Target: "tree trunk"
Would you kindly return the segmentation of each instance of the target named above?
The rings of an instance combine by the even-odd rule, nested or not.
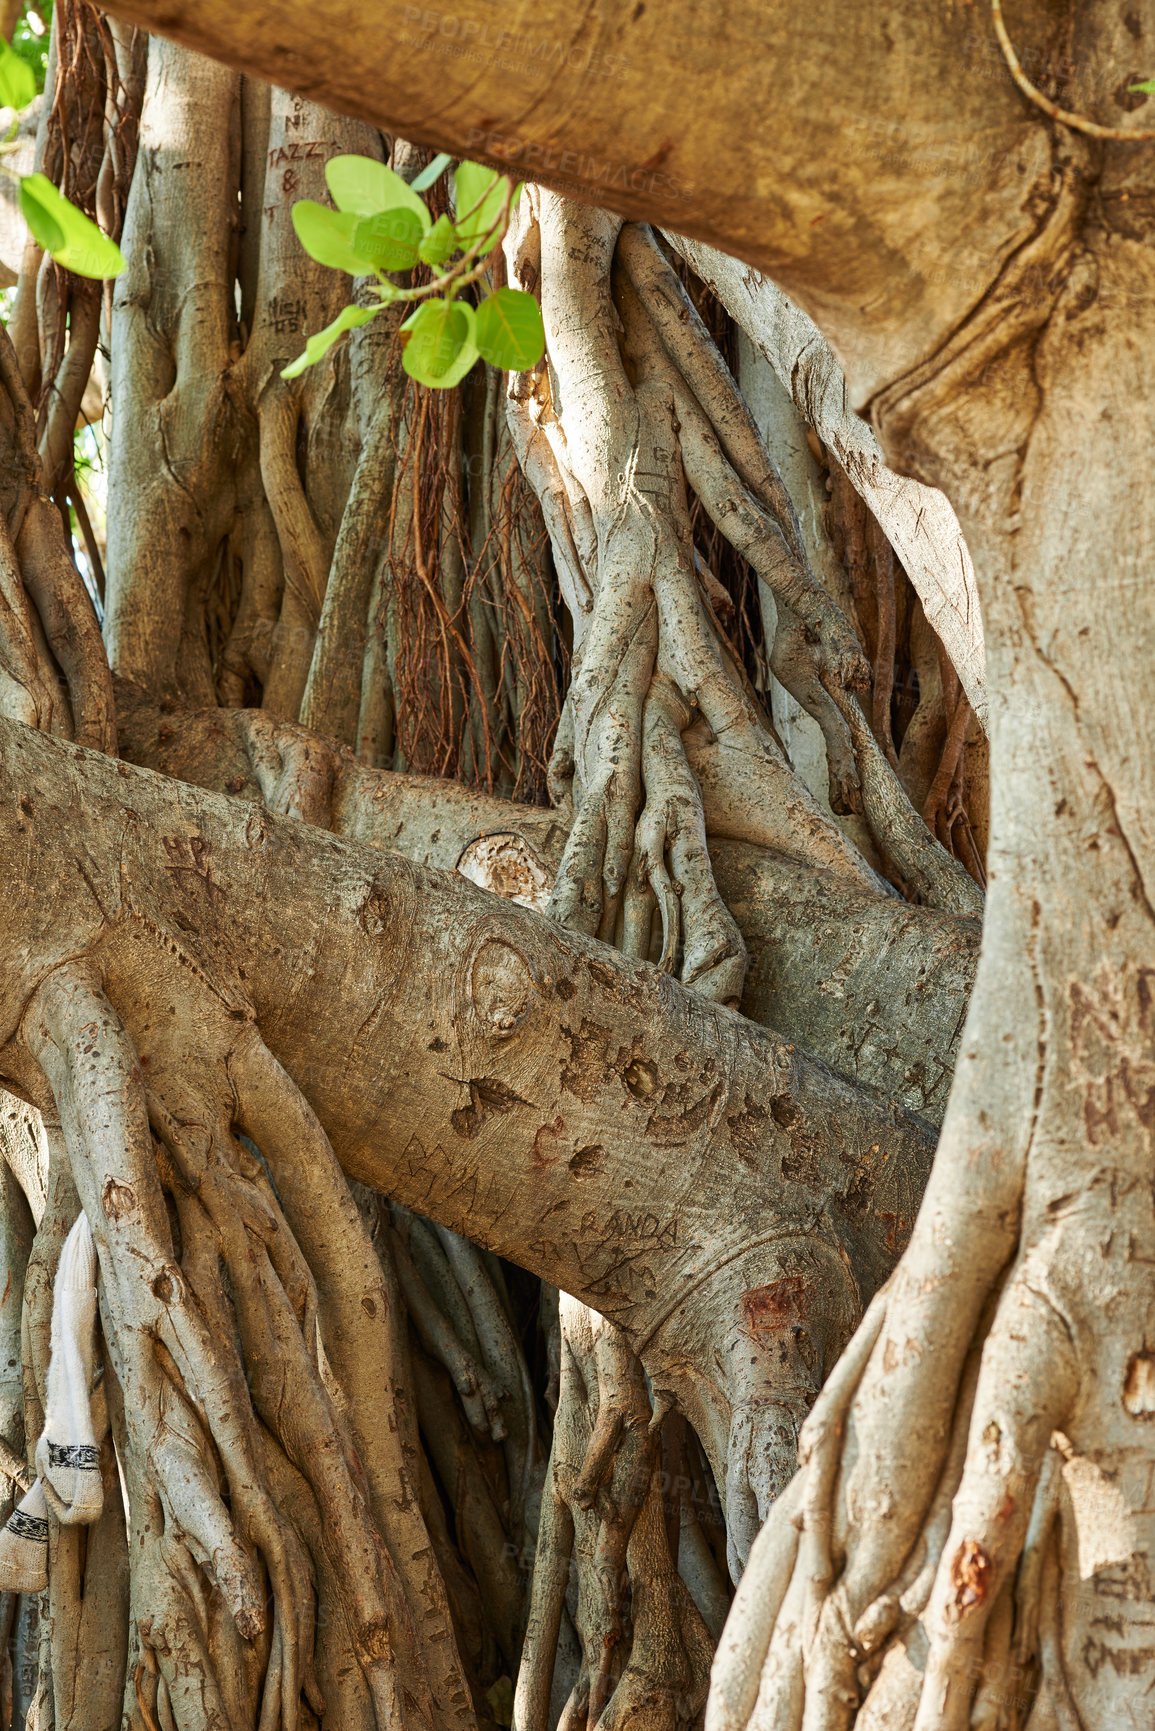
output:
[[[784,34],[773,51],[792,70],[773,136],[773,176],[751,172],[749,128],[738,128],[745,159],[729,174],[717,136],[731,114],[758,111],[743,82],[759,53],[738,55],[725,120],[682,79],[711,75],[712,57],[680,40],[677,15],[646,23],[646,101],[623,107],[585,73],[580,103],[553,89],[548,110],[561,149],[615,133],[627,158],[646,160],[639,138],[674,85],[662,70],[675,52],[686,123],[662,163],[711,188],[717,213],[672,217],[669,193],[632,195],[674,226],[717,238],[796,292],[837,342],[894,463],[945,489],[960,514],[984,589],[992,744],[991,897],[976,995],[934,1182],[901,1274],[813,1421],[798,1513],[799,1570],[790,1591],[790,1512],[782,1504],[765,1535],[765,1571],[746,1577],[767,1639],[767,1604],[782,1607],[757,1694],[742,1641],[735,1642],[737,1694],[720,1678],[716,1723],[847,1724],[863,1691],[877,1692],[861,1718],[929,1727],[970,1723],[976,1680],[988,1718],[1010,1655],[1042,1668],[1038,1723],[1090,1723],[1143,1710],[1152,1659],[1140,1631],[1151,1593],[1147,1563],[1146,1218],[1133,1182],[1148,1153],[1144,960],[1149,938],[1142,782],[1151,749],[1143,692],[1148,610],[1131,613],[1130,594],[1153,533],[1135,477],[1150,437],[1149,238],[1123,207],[1149,194],[1150,156],[1110,137],[1129,123],[1112,96],[1135,51],[1118,9],[1096,4],[1071,28],[1066,106],[1106,129],[1104,142],[1087,143],[1069,126],[1049,135],[962,10],[936,17],[933,41],[912,9],[903,10],[897,53],[840,18],[839,60],[855,65],[852,102],[814,83],[833,17],[808,12],[802,51]],[[485,139],[502,124],[499,69],[469,67],[440,139],[473,125]],[[891,119],[900,78],[909,92],[898,144],[832,155],[830,129]],[[965,164],[975,128],[986,164],[1015,163],[1015,172],[941,175],[926,199],[925,150]],[[1041,14],[1020,25],[1027,60],[1054,47]],[[1034,1497],[1053,1497],[1052,1434],[1064,1459],[1057,1526]],[[1118,1499],[1118,1523],[1089,1515],[1107,1483]],[[1132,617],[1124,647],[1107,624],[1113,597]],[[229,51],[260,57],[260,38],[245,47],[221,20]],[[947,256],[957,266],[945,284],[922,261]],[[401,107],[405,97],[373,91],[375,112]],[[1092,1590],[1059,1593],[1077,1569]]]
[[[469,1715],[440,1574],[413,1575],[404,1545],[438,1543],[435,1509],[400,1527],[383,1490],[407,1460],[412,1508],[422,1479],[397,1338],[362,1301],[403,1287],[420,1336],[484,1426],[495,1409],[481,1324],[467,1365],[422,1293],[476,1290],[477,1264],[400,1211],[415,1204],[517,1256],[605,1314],[562,1305],[559,1398],[518,1722],[546,1714],[571,1552],[583,1649],[566,1725],[697,1718],[714,1591],[706,1543],[684,1567],[654,1475],[689,1444],[665,1410],[669,1394],[693,1417],[724,1487],[732,1571],[789,1473],[800,1416],[900,1245],[930,1150],[922,1125],[736,1016],[747,954],[706,833],[775,846],[859,897],[881,886],[846,832],[795,780],[713,606],[686,489],[780,603],[774,650],[824,734],[832,794],[861,808],[891,874],[922,900],[975,908],[976,893],[911,807],[892,710],[897,589],[883,549],[869,655],[814,581],[780,477],[652,234],[538,189],[523,196],[507,259],[546,310],[547,362],[510,386],[512,436],[542,507],[574,629],[574,678],[551,768],[561,858],[516,866],[555,923],[240,801],[193,793],[5,724],[11,839],[26,897],[6,909],[9,1083],[56,1119],[34,1266],[51,1266],[79,1202],[100,1241],[108,1419],[130,1492],[133,1616],[110,1619],[144,1722],[253,1722],[259,1700],[353,1724]],[[1151,438],[1149,158],[1111,135],[1135,30],[1101,3],[1071,27],[1071,103],[1099,120],[1095,143],[1026,104],[966,13],[847,21],[828,7],[775,37],[781,107],[772,147],[729,123],[762,101],[752,12],[692,54],[680,13],[592,16],[589,59],[554,76],[549,14],[528,46],[445,57],[440,14],[415,19],[421,54],[336,67],[332,13],[291,14],[298,79],[413,135],[568,173],[504,127],[514,51],[522,114],[548,72],[550,146],[580,153],[613,133],[626,160],[601,197],[718,241],[774,273],[835,341],[892,465],[949,494],[972,548],[983,594],[994,801],[984,953],[934,1176],[908,1250],[831,1375],[804,1433],[802,1468],[763,1528],[716,1664],[709,1721],[724,1726],[1075,1724],[1141,1714],[1149,1680],[1149,1223],[1142,1209],[1150,1154],[1145,823],[1147,608],[1119,639],[1153,529],[1135,478]],[[427,432],[452,465],[461,427],[417,405],[389,563],[373,573],[370,631],[400,614],[396,577],[410,539],[436,644],[419,698],[455,736],[453,767],[478,763],[496,683],[478,613],[460,630],[464,553],[450,484],[418,498]],[[59,703],[49,647],[65,662],[63,578],[36,591],[31,543],[8,561],[5,705],[44,729],[110,746],[106,685],[79,635]],[[297,404],[256,441],[289,601],[321,611],[337,571],[294,491],[309,463],[281,463]],[[295,733],[248,734],[237,786],[334,826],[340,755]],[[52,1558],[55,1626],[79,1630],[115,1597],[125,1552],[115,1515],[90,1538],[83,1585],[67,1525]],[[948,660],[939,665],[940,760],[920,794],[939,841],[950,838],[969,715]],[[289,78],[276,38],[239,9],[169,12],[166,29],[213,32],[248,65]],[[359,712],[356,738],[385,760],[404,654],[387,622]],[[275,715],[300,715],[312,617],[277,640],[261,695]],[[443,1478],[455,1460],[445,1383],[419,1359],[413,1380]],[[198,518],[180,580],[206,617],[206,577],[225,526]],[[45,1283],[31,1280],[29,1419],[44,1391]],[[369,1197],[358,1214],[333,1158],[395,1193],[389,1225]],[[393,1389],[396,1443],[365,1424],[367,1383]],[[624,105],[604,61],[630,44],[647,57]],[[477,1534],[496,1531],[482,1476],[457,1465]],[[66,1701],[83,1639],[51,1646],[54,1695]],[[1060,49],[1040,8],[1021,25],[1027,59]],[[694,92],[735,53],[727,113]],[[13,440],[33,473],[19,389],[6,378]],[[473,833],[455,863],[501,871]],[[689,117],[675,137],[667,110],[675,76]],[[830,91],[832,43],[856,75]],[[515,1594],[494,1593],[510,1651]],[[872,130],[901,112],[897,143]]]
[[[303,1093],[342,1163],[354,1176],[519,1261],[607,1313],[656,1367],[681,1357],[694,1411],[709,1406],[707,1363],[690,1343],[718,1335],[697,1312],[739,1312],[764,1244],[771,1263],[807,1220],[825,1219],[807,1255],[830,1268],[845,1305],[878,1287],[910,1222],[932,1144],[925,1125],[735,1016],[681,993],[660,975],[453,880],[240,804],[117,768],[100,757],[60,759],[38,737],[7,728],[5,784],[18,790],[8,846],[35,901],[12,908],[4,1024],[14,1031],[39,984],[71,954],[118,953],[99,969],[159,1102],[161,1071],[215,1061],[194,1085],[225,1110],[227,1055],[243,1024],[242,1046],[272,1053],[251,1059],[262,1105],[236,1120],[263,1147],[257,1119],[273,1131],[274,1073],[301,1074]],[[54,1103],[14,1046],[8,1078],[51,1115]],[[74,872],[38,875],[38,825],[47,826]],[[117,851],[103,857],[82,835],[95,817],[117,844],[133,889],[121,890]],[[180,1030],[176,1047],[159,1016],[187,973],[190,996],[172,1008]],[[725,1436],[727,1381],[709,1442]],[[329,887],[321,897],[304,888],[319,871]],[[833,1295],[823,1295],[821,1328],[830,1329]],[[430,1001],[427,982],[441,977],[445,994]],[[121,992],[114,980],[122,967],[134,978]]]

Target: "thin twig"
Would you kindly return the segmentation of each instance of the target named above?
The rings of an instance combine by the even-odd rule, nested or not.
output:
[[[1026,76],[1010,39],[1002,14],[1002,0],[991,0],[992,17],[996,34],[1005,60],[1014,82],[1025,96],[1052,119],[1070,128],[1097,139],[1124,142],[1147,142],[1155,140],[1155,128],[1141,129],[1126,129],[1104,126],[1061,108],[1037,88]]]

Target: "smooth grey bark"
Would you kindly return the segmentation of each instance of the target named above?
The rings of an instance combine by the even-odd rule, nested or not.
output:
[[[914,1215],[934,1142],[929,1126],[739,1017],[681,990],[665,976],[452,878],[247,805],[71,750],[5,722],[6,851],[23,890],[7,913],[2,1013],[6,1081],[52,1117],[56,1106],[18,1032],[28,1000],[49,976],[79,955],[97,967],[150,1079],[205,1065],[198,1087],[229,1092],[223,1064],[230,1049],[269,1049],[298,1084],[348,1172],[528,1267],[609,1314],[662,1383],[676,1388],[724,1479],[731,1411],[775,1384],[774,1322],[736,1354],[746,1308],[781,1279],[813,1286],[815,1306],[803,1323],[817,1380],[868,1296],[885,1277]],[[261,1142],[242,1084],[238,1120]],[[719,1382],[718,1339],[732,1361]]]
[[[922,908],[856,887],[765,848],[706,834],[717,885],[742,934],[750,958],[741,1005],[743,1014],[781,1033],[847,1076],[882,1090],[934,1124],[942,1120],[978,952],[981,928],[971,917]],[[184,715],[160,710],[118,687],[122,753],[129,761],[201,787],[264,803],[359,841],[391,849],[422,865],[461,871],[475,883],[543,910],[565,850],[567,814],[508,801],[451,782],[368,769],[347,749],[252,713],[211,710]]]

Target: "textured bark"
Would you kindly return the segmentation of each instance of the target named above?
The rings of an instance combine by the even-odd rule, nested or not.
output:
[[[670,219],[767,269],[817,320],[845,361],[853,401],[868,402],[889,461],[944,489],[958,512],[984,589],[992,752],[991,898],[970,1033],[919,1235],[894,1287],[814,1422],[798,1507],[799,1563],[792,1587],[785,1507],[766,1530],[778,1619],[757,1698],[746,1689],[737,1722],[846,1725],[863,1690],[880,1691],[863,1715],[920,1728],[969,1724],[977,1666],[991,1714],[1008,1652],[1007,1594],[1025,1542],[1017,1653],[1042,1666],[1039,1723],[1096,1723],[1143,1713],[1152,1663],[1140,1621],[1150,1604],[1144,1322],[1150,1307],[1147,1207],[1130,1188],[1137,1160],[1147,1161],[1143,960],[1150,945],[1144,778],[1151,751],[1144,679],[1149,619],[1125,600],[1153,543],[1147,498],[1134,481],[1149,441],[1151,235],[1129,212],[1150,197],[1150,154],[1050,129],[1021,99],[964,7],[928,15],[903,7],[882,53],[875,16],[819,7],[775,36],[777,124],[762,135],[774,165],[760,174],[749,128],[730,129],[730,115],[758,112],[746,67],[768,64],[750,45],[738,55],[726,113],[694,91],[714,60],[679,34],[679,14],[645,14],[646,82],[637,106],[613,100],[579,73],[542,108],[561,147],[613,131],[626,157],[647,160],[635,142],[676,75],[687,121],[663,166],[692,165],[716,201],[714,222]],[[1119,81],[1135,55],[1130,24],[1106,2],[1081,12],[1067,39],[1071,107],[1106,123],[1129,120]],[[1027,1517],[1056,1428],[1065,1436],[1064,1489],[1052,1555]],[[496,66],[473,67],[439,136],[504,113]],[[1116,1484],[1125,1524],[1074,1565],[1089,1485]],[[1038,8],[1018,25],[1024,51],[1061,51]],[[978,1366],[967,1449],[948,1450],[972,1405],[966,1361]],[[724,145],[705,153],[725,133],[740,141],[743,162],[728,173]],[[939,1520],[936,1483],[948,1500],[961,1469],[952,1527]],[[1082,1285],[1091,1244],[1099,1245],[1096,1299]],[[1133,619],[1121,648],[1109,597]],[[871,117],[903,127],[896,141],[871,133]],[[1057,1594],[1079,1571],[1091,1590]],[[854,66],[854,77],[831,83],[833,64]],[[380,86],[379,111],[405,100]],[[666,219],[671,200],[655,196],[648,207]]]
[[[918,907],[843,883],[762,848],[707,835],[711,863],[722,897],[736,919],[750,959],[740,1006],[744,1014],[794,1041],[845,1075],[877,1087],[935,1124],[942,1119],[977,956],[980,928],[971,918]],[[567,814],[501,800],[454,783],[367,769],[348,750],[252,714],[212,710],[189,716],[161,711],[121,686],[119,706],[122,752],[128,760],[198,786],[262,802],[352,839],[389,848],[417,862],[452,871],[523,905],[544,909],[565,849]]]
[[[1033,1717],[1038,1728],[1143,1719],[1150,1691],[1150,1191],[1148,803],[1150,608],[1137,602],[1155,531],[1141,477],[1152,434],[1151,153],[1052,127],[1017,94],[974,7],[872,13],[822,4],[784,18],[769,43],[756,8],[728,12],[723,33],[702,42],[693,10],[597,8],[585,21],[590,49],[645,52],[645,66],[619,89],[597,68],[527,55],[518,78],[488,45],[478,60],[436,53],[481,12],[420,14],[421,51],[399,56],[403,8],[378,13],[357,59],[331,49],[344,8],[290,9],[273,23],[245,7],[165,8],[166,28],[210,33],[245,62],[373,114],[479,156],[508,142],[545,177],[550,165],[526,146],[581,152],[617,139],[623,173],[689,177],[710,193],[634,183],[628,208],[713,240],[770,272],[818,322],[845,363],[852,400],[867,404],[889,463],[946,492],[958,512],[984,593],[993,782],[991,884],[982,964],[934,1178],[909,1251],[829,1381],[805,1437],[803,1470],[765,1528],[717,1671],[710,1714],[721,1725],[959,1727]],[[117,848],[173,946],[219,932],[224,968],[255,931],[268,955],[256,984],[233,982],[274,1048],[303,1042],[299,1004],[319,1072],[306,1089],[354,1171],[378,1122],[404,1139],[418,1122],[507,1161],[512,1129],[524,1159],[555,1119],[582,1136],[529,1173],[542,1200],[598,1199],[580,1256],[556,1228],[536,1257],[612,1314],[649,1356],[676,1340],[685,1369],[727,1349],[694,1334],[695,1295],[663,1321],[644,1281],[657,1252],[629,1264],[641,1287],[613,1275],[596,1242],[613,1134],[647,1113],[638,1143],[656,1183],[675,1167],[733,1231],[765,1205],[742,1187],[723,1201],[702,1164],[722,1126],[693,1146],[658,1150],[635,1058],[656,1064],[663,1089],[684,1051],[705,1100],[709,1044],[796,1154],[800,1127],[776,1124],[772,1042],[634,965],[490,901],[471,928],[466,982],[442,951],[413,947],[470,1002],[458,1050],[428,999],[400,1027],[343,964],[339,892],[306,991],[283,957],[310,849],[343,862],[342,844],[182,793],[193,835],[253,868],[242,826],[268,821],[277,923],[251,906],[223,932],[190,901],[168,920],[158,872],[212,903],[203,849],[147,861],[118,805]],[[780,1361],[777,1407],[684,1390],[746,1533],[781,1481],[783,1447],[840,1329],[832,1312],[821,1345]],[[1098,0],[1061,24],[1029,5],[1017,27],[1027,57],[1068,56],[1069,106],[1124,127],[1139,104],[1124,89],[1149,13]],[[45,1075],[69,1049],[50,1098],[32,1070],[23,1077],[50,1110],[86,1067],[82,1030],[97,1025],[129,1081],[135,1059],[91,977],[72,968],[76,930],[47,932],[37,959],[24,909],[8,915],[23,968],[57,960],[27,1023]],[[425,1146],[400,1177],[460,1222],[535,1242],[525,1197],[453,1191],[471,1167]],[[230,1025],[227,1046],[268,1140],[293,1091],[272,1089],[262,1049]],[[610,1044],[574,1052],[544,983],[564,978]],[[611,1128],[570,1104],[566,1072],[582,1083],[581,1056],[599,1086],[627,1094]],[[552,1089],[502,1066],[518,1056],[522,1010],[541,1027]],[[147,1057],[151,1036],[112,938],[100,955]],[[606,1011],[602,967],[647,1024],[642,1053]],[[422,908],[396,894],[401,917],[465,906],[469,892],[421,877]],[[366,1047],[354,1060],[316,1007],[342,995]],[[752,1290],[740,1253],[721,1309],[801,1272],[779,1260]],[[23,870],[50,910],[67,893],[42,847]],[[805,1253],[831,1231],[856,1258],[844,1169],[837,1204]],[[668,1576],[636,1501],[626,1549],[642,1534],[649,1580]],[[536,9],[531,41],[570,44],[570,22]],[[81,1169],[95,1124],[92,1094],[70,1121]],[[610,1365],[605,1380],[629,1432],[628,1368]],[[846,1132],[868,1134],[862,1093],[839,1097]],[[436,1072],[415,1030],[428,1024],[455,1062]],[[382,866],[346,870],[356,908]],[[108,858],[96,892],[116,911],[121,883]],[[697,1220],[689,1263],[723,1248]],[[758,129],[768,74],[775,81],[775,126]],[[588,1626],[615,1634],[612,1602]],[[713,98],[727,56],[730,101]],[[590,1697],[607,1679],[586,1657]],[[39,739],[22,752],[69,754]],[[799,1090],[818,1074],[797,1059]],[[815,1122],[837,1128],[815,1094]]]
[[[3,1024],[14,1033],[29,996],[54,964],[42,949],[68,920],[70,955],[111,951],[102,976],[116,998],[115,973],[128,967],[135,997],[173,990],[191,964],[205,1029],[183,1018],[181,1041],[264,1040],[301,1084],[346,1170],[543,1274],[610,1315],[664,1380],[676,1382],[719,1468],[725,1458],[730,1405],[738,1405],[749,1367],[733,1366],[719,1389],[708,1343],[740,1326],[745,1295],[785,1277],[784,1265],[813,1266],[824,1287],[824,1314],[811,1316],[817,1375],[865,1294],[883,1279],[913,1215],[932,1140],[919,1121],[737,1017],[683,993],[664,977],[464,884],[251,808],[88,757],[64,760],[36,735],[5,723],[6,785],[13,789],[10,838],[24,882],[37,882],[35,824],[50,825],[75,874],[12,910]],[[54,1105],[15,1043],[5,1066],[10,1081],[51,1113]],[[98,814],[121,839],[102,861],[92,849],[92,823]],[[170,1041],[151,1013],[131,1038]],[[332,886],[322,899],[303,887],[320,870]],[[450,980],[443,1001],[429,1000],[427,981]],[[147,954],[159,970],[153,987],[139,971]],[[811,1233],[816,1208],[828,1224]]]
[[[944,644],[977,717],[986,726],[985,653],[981,609],[972,560],[952,506],[945,495],[887,466],[871,426],[852,409],[838,362],[816,323],[767,278],[712,249],[671,234],[670,242],[717,295],[772,367],[817,436],[831,449],[886,534],[922,601],[928,622]]]
[[[704,830],[760,841],[861,888],[878,883],[862,854],[794,774],[712,611],[709,572],[694,542],[686,494],[689,484],[720,537],[751,563],[778,607],[770,661],[824,730],[832,783],[858,795],[874,840],[902,883],[923,902],[971,914],[982,908],[976,885],[931,838],[866,725],[852,688],[868,680],[868,668],[849,619],[811,570],[789,494],[728,369],[650,232],[536,190],[527,193],[506,246],[510,271],[540,297],[548,335],[545,362],[510,386],[509,413],[519,454],[542,504],[573,629],[574,675],[553,760],[551,785],[556,801],[573,801],[574,820],[549,907],[556,918],[658,960],[708,996],[737,1001],[745,957],[708,862]]]

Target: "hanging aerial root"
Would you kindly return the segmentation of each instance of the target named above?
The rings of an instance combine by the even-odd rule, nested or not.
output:
[[[435,1230],[476,1335],[478,1356],[504,1407],[500,1441],[504,1444],[510,1500],[510,1526],[519,1543],[530,1539],[529,1508],[532,1486],[540,1471],[540,1451],[533,1389],[523,1351],[514,1331],[499,1267],[470,1241],[447,1228],[436,1225]]]
[[[637,594],[616,593],[606,581],[571,689],[569,704],[575,727],[575,758],[581,765],[573,823],[547,911],[562,924],[612,942],[626,886],[641,795],[643,713],[657,653],[657,616],[644,584]],[[622,589],[639,588],[631,578]]]
[[[656,1468],[651,1474],[648,1493],[631,1535],[627,1553],[630,1585],[632,1634],[629,1655],[612,1696],[598,1723],[602,1731],[630,1731],[643,1725],[654,1731],[686,1731],[699,1724],[706,1699],[714,1642],[675,1565],[664,1511],[661,1472]]]
[[[713,1668],[705,1731],[744,1731],[748,1725],[762,1725],[760,1694],[769,1658],[786,1681],[785,1697],[797,1696],[801,1652],[812,1642],[825,1596],[834,1576],[831,1553],[834,1494],[849,1407],[878,1339],[886,1317],[888,1293],[885,1288],[875,1296],[853,1339],[828,1379],[801,1431],[798,1473],[777,1501],[754,1543]],[[788,1595],[798,1599],[795,1616],[777,1627]],[[789,1656],[773,1653],[775,1639],[781,1648],[784,1634]]]
[[[1032,1270],[1029,1258],[1005,1289],[982,1358],[961,1484],[954,1499],[952,1524],[923,1621],[930,1644],[915,1731],[964,1731],[970,1719],[973,1678],[982,1660],[984,1636],[1003,1589],[1010,1589],[1028,1526],[1035,1492],[1053,1432],[1063,1425],[1078,1388],[1078,1375],[1070,1328],[1047,1293],[1044,1269]]]
[[[265,1628],[265,1603],[260,1576],[225,1511],[205,1449],[201,1420],[149,1346],[153,1335],[166,1346],[165,1357],[179,1366],[213,1432],[238,1498],[256,1478],[255,1461],[245,1438],[235,1384],[231,1387],[175,1257],[152,1152],[139,1069],[125,1030],[82,966],[51,974],[31,1007],[29,1040],[56,1094],[77,1186],[89,1220],[96,1221],[107,1332],[118,1382],[137,1391],[124,1413],[133,1461],[148,1462],[169,1540],[210,1570],[243,1637],[253,1639]],[[175,1582],[165,1591],[181,1594]]]
[[[679,736],[693,716],[672,679],[656,672],[646,699],[642,759],[645,804],[637,824],[633,860],[623,910],[622,948],[626,954],[648,959],[653,911],[656,903],[662,922],[661,968],[673,972],[681,948],[680,979],[709,998],[738,1007],[748,959],[739,929],[717,889],[708,852],[700,794]]]
[[[13,494],[5,498],[0,529],[0,666],[17,692],[1,692],[6,710],[29,724],[105,752],[116,753],[116,728],[111,676],[94,608],[67,545],[59,511],[44,491],[35,443],[36,419],[8,333],[0,328],[0,380],[12,413],[13,443],[9,481],[18,483]]]
[[[685,484],[693,481],[719,528],[736,547],[764,565],[782,588],[787,572],[795,573],[788,590],[805,612],[815,643],[807,648],[809,685],[827,678],[862,680],[868,672],[849,624],[791,549],[780,525],[744,488],[724,457],[712,427],[669,358],[629,282],[619,277],[619,297],[630,359],[638,375],[637,400],[646,407],[641,429],[647,440],[643,465],[650,484],[637,503],[640,516],[650,516],[657,551],[654,580],[660,623],[659,665],[698,708],[712,736],[711,778],[729,783],[726,829],[876,887],[875,878],[853,846],[793,776],[780,747],[718,631],[706,615],[694,567],[693,541]],[[823,691],[819,717],[830,736],[834,779],[857,785],[845,724]],[[804,628],[784,602],[783,627],[798,636]],[[736,523],[748,519],[749,535],[740,534]],[[718,790],[711,788],[717,828]]]
[[[153,1047],[147,1105],[135,1053],[118,1018],[83,967],[64,967],[48,978],[30,1009],[29,1040],[56,1095],[85,1212],[98,1225],[106,1330],[118,1382],[136,1392],[124,1415],[127,1477],[141,1489],[133,1512],[143,1551],[133,1586],[139,1622],[141,1589],[168,1607],[149,1627],[164,1631],[165,1647],[149,1643],[181,1728],[199,1724],[177,1705],[188,1674],[200,1676],[200,1690],[226,1698],[236,1685],[225,1657],[231,1636],[205,1645],[202,1570],[217,1583],[241,1643],[258,1642],[268,1653],[261,1723],[297,1724],[301,1691],[316,1712],[322,1704],[312,1673],[314,1596],[298,1538],[268,1496],[258,1418],[307,1480],[320,1508],[351,1650],[366,1683],[376,1722],[433,1723],[411,1618],[396,1572],[368,1508],[364,1476],[322,1342],[318,1289],[256,1161],[232,1137],[233,1096],[219,1109],[188,1088]],[[270,1060],[254,1036],[240,1038],[225,1025],[242,1119],[265,1134]],[[174,1250],[149,1128],[149,1119],[165,1153],[160,1165],[174,1198],[187,1270]],[[236,1317],[214,1298],[224,1265]],[[399,1699],[398,1662],[407,1680],[406,1705]],[[229,1509],[221,1502],[220,1469],[230,1490]],[[296,1094],[280,1072],[286,1102]],[[265,1568],[273,1593],[266,1609]]]
[[[773,1506],[752,1547],[714,1665],[706,1731],[741,1731],[754,1708],[760,1678],[777,1618],[798,1563],[807,1598],[806,1615],[812,1624],[816,1617],[816,1602],[831,1580],[830,1535],[833,1492],[848,1409],[885,1321],[888,1298],[886,1288],[876,1295],[852,1341],[827,1380],[800,1434],[798,1473]]]
[[[926,905],[982,918],[984,894],[961,863],[949,855],[912,806],[906,791],[880,748],[855,696],[828,682],[828,689],[849,727],[858,766],[867,821],[879,847],[906,886],[908,892]]]
[[[714,522],[813,639],[819,672],[848,687],[867,688],[871,672],[849,621],[810,568],[792,502],[756,422],[678,276],[661,253],[651,231],[643,225],[625,224],[617,249],[639,303],[652,322],[664,354],[658,355],[644,328],[630,320],[628,298],[624,309],[632,348],[644,349],[648,370],[667,381],[674,394],[686,475]]]
[[[737,1590],[713,1661],[705,1731],[744,1731],[756,1702],[762,1669],[781,1606],[791,1582],[799,1540],[798,1517],[803,1481],[798,1474],[776,1502],[772,1515],[759,1532]]]
[[[909,1249],[816,1403],[800,1443],[798,1549],[773,1591],[778,1607],[760,1628],[761,1659],[738,1647],[721,1695],[733,1710],[719,1725],[767,1731],[846,1731],[853,1722],[886,1731],[969,1726],[976,1678],[1011,1639],[1009,1596],[1052,1430],[1068,1410],[1074,1386],[1070,1331],[1046,1256],[1030,1257],[1006,1280],[1019,1231],[1028,1129],[1011,1148],[990,1129],[981,1137],[968,1114],[966,1051],[952,1104],[956,1136],[967,1135],[967,1160],[936,1164]],[[790,1550],[777,1509],[760,1544]],[[1038,1534],[1027,1540],[1031,1556],[1038,1555]],[[1008,1076],[1020,1074],[1008,1054]]]
[[[450,1375],[471,1425],[497,1442],[503,1441],[507,1433],[501,1418],[501,1403],[504,1391],[485,1374],[470,1355],[433,1299],[414,1264],[407,1245],[398,1233],[392,1247],[400,1284],[410,1316],[425,1349],[443,1365]]]
[[[661,376],[673,392],[685,475],[713,524],[770,590],[778,613],[769,658],[776,677],[820,726],[826,747],[833,809],[859,810],[858,778],[847,728],[823,683],[831,679],[846,689],[867,689],[871,672],[850,622],[811,570],[791,500],[751,412],[681,282],[644,225],[627,224],[617,250],[629,282],[619,281],[618,292],[632,351],[652,376]]]
[[[572,794],[575,817],[548,911],[562,923],[624,946],[633,956],[650,956],[652,915],[660,910],[663,931],[655,956],[686,982],[717,1001],[737,1002],[746,963],[737,928],[718,894],[704,844],[702,793],[678,736],[700,718],[711,755],[711,780],[723,783],[737,834],[747,834],[875,887],[874,874],[794,777],[701,601],[685,487],[683,411],[715,454],[712,488],[741,495],[749,529],[780,589],[789,592],[822,639],[823,666],[851,678],[866,671],[849,627],[796,554],[797,527],[778,495],[786,529],[734,478],[706,417],[668,357],[624,275],[611,275],[619,220],[536,189],[523,201],[507,248],[514,277],[540,292],[549,339],[548,365],[513,383],[509,421],[550,528],[563,594],[575,623],[574,670],[551,767],[550,786],[559,800]],[[745,428],[746,444],[768,490],[773,468],[755,431]],[[843,721],[831,711],[844,761],[839,772],[848,785],[855,775]],[[604,388],[592,403],[590,380],[610,380],[608,418]]]
[[[661,1434],[670,1399],[657,1391],[652,1407],[641,1366],[616,1327],[564,1293],[561,1299],[562,1357],[559,1398],[540,1526],[531,1611],[515,1701],[514,1725],[521,1731],[538,1731],[546,1722],[570,1569],[576,1567],[576,1623],[583,1653],[579,1671],[559,1724],[608,1731],[641,1724],[668,1731],[700,1722],[713,1643],[701,1614],[677,1571],[662,1469]]]

